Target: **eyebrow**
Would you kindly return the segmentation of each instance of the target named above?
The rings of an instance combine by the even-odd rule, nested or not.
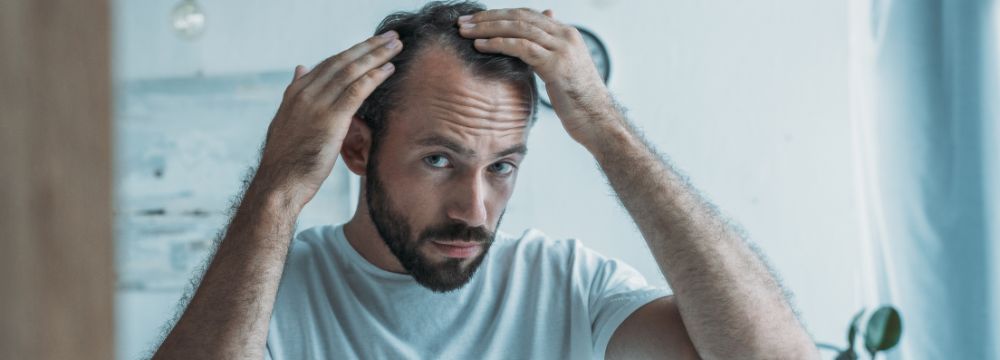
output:
[[[423,146],[439,146],[444,147],[454,152],[467,157],[472,157],[476,155],[476,152],[459,144],[459,143],[441,135],[431,135],[418,140],[416,144]],[[524,143],[520,143],[504,150],[498,152],[494,154],[494,158],[498,158],[513,154],[525,155],[527,152],[527,147]]]

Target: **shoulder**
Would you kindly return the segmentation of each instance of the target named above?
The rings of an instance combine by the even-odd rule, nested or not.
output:
[[[508,252],[517,255],[517,260],[531,264],[530,270],[540,274],[554,274],[562,276],[586,288],[608,290],[615,292],[627,292],[637,289],[653,288],[639,271],[622,260],[606,256],[586,246],[585,242],[575,238],[560,239],[551,237],[536,229],[528,229],[519,237],[511,238],[509,245],[513,250]]]
[[[537,229],[532,228],[525,230],[519,237],[504,233],[499,233],[493,246],[500,253],[509,256],[516,256],[538,261],[562,261],[571,258],[578,252],[583,250],[583,245],[579,240],[571,238],[567,239],[554,238]]]
[[[589,271],[588,269],[610,259],[586,247],[581,240],[574,238],[554,238],[537,229],[532,228],[525,231],[520,236],[499,233],[491,251],[493,260],[505,266],[514,267],[526,267],[534,273],[554,273],[558,275],[583,275]]]
[[[282,286],[289,286],[306,281],[311,275],[315,276],[318,270],[325,269],[338,262],[334,258],[338,252],[334,249],[336,238],[337,225],[323,225],[308,228],[297,233],[290,245],[284,266],[282,278]]]
[[[321,255],[330,253],[337,238],[336,232],[339,230],[337,225],[321,225],[308,228],[297,233],[293,239],[289,249],[287,263],[302,261]]]
[[[340,225],[321,225],[308,228],[297,232],[293,240],[293,248],[298,247],[304,250],[317,245],[320,243],[327,242],[332,240],[336,237],[335,233]]]

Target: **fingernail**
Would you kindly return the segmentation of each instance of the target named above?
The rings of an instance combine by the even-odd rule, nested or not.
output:
[[[394,38],[399,34],[392,30],[391,30],[379,35],[380,37],[387,38]]]
[[[470,29],[468,28],[473,28],[477,25],[473,23],[462,23],[460,26],[463,28]]]
[[[393,49],[399,46],[400,42],[401,41],[395,40],[393,40],[385,44],[385,47],[391,49]]]
[[[394,65],[391,63],[387,63],[383,65],[382,65],[380,69],[383,71],[388,71],[393,69]]]
[[[473,16],[471,15],[463,15],[458,18],[458,20],[460,23],[469,21],[471,20]]]
[[[474,42],[477,45],[486,45],[488,40],[486,39],[475,39]]]

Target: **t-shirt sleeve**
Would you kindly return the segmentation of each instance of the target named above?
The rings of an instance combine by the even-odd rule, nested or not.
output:
[[[582,246],[577,242],[576,247],[577,263],[583,276],[590,279],[588,299],[588,306],[592,330],[593,359],[603,359],[610,340],[618,326],[637,309],[654,300],[669,295],[668,289],[649,285],[644,277],[634,268],[619,260],[608,258]]]

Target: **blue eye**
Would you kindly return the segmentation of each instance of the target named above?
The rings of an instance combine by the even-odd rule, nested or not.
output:
[[[432,167],[438,168],[442,168],[447,167],[450,163],[447,158],[441,155],[430,155],[423,159],[425,163]]]
[[[508,162],[500,162],[491,164],[489,170],[493,172],[498,174],[505,175],[510,173],[514,170],[515,166]]]

